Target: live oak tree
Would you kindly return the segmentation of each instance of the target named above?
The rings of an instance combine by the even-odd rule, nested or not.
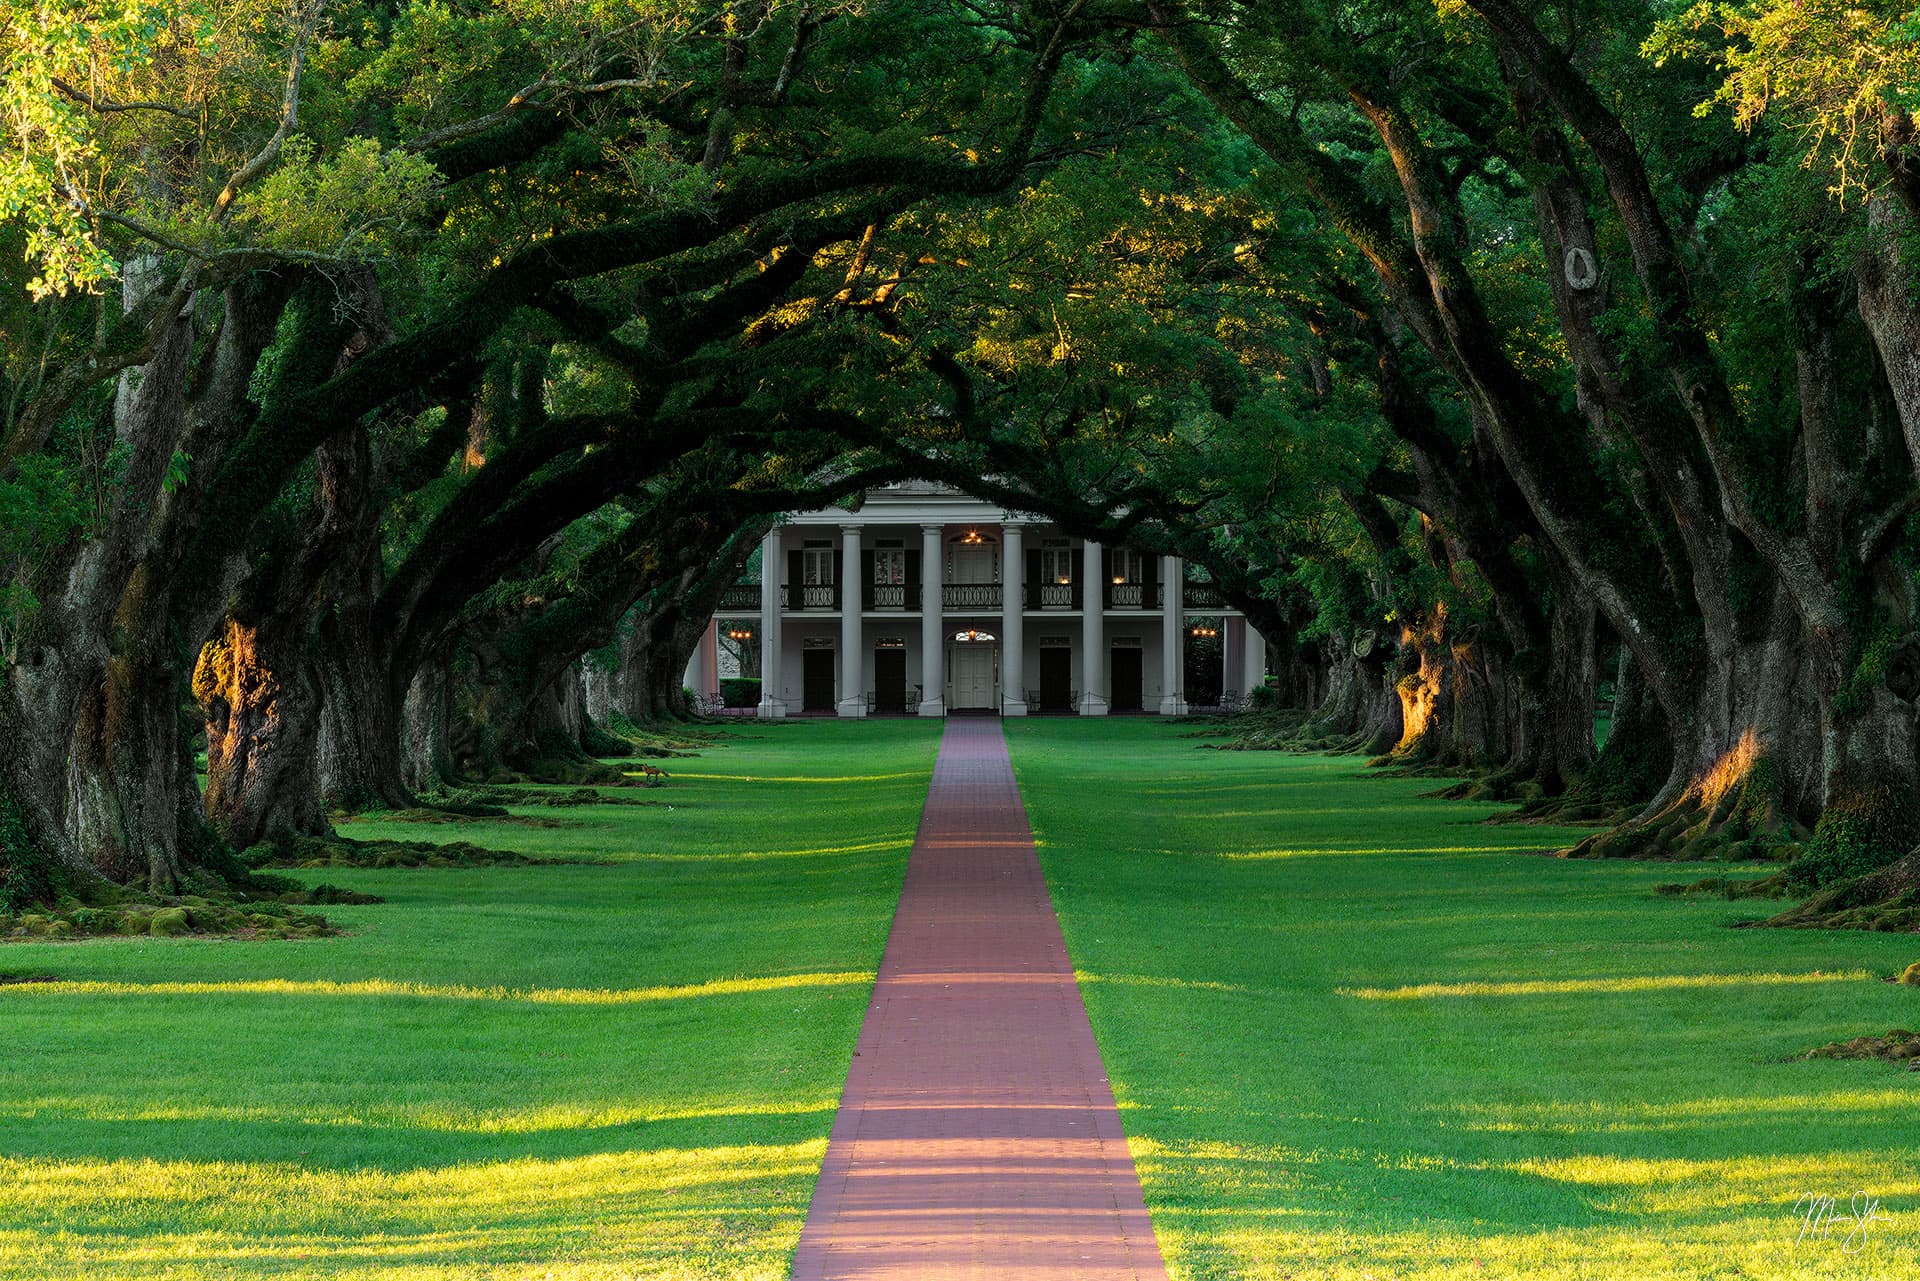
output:
[[[4,756],[7,865],[25,894],[57,873],[174,887],[205,840],[179,712],[194,657],[258,567],[310,578],[296,541],[269,528],[311,469],[325,472],[309,523],[334,521],[360,441],[472,397],[484,348],[528,309],[569,312],[596,287],[627,303],[645,361],[646,303],[698,298],[789,248],[804,255],[865,200],[873,217],[920,198],[983,196],[1005,188],[1031,163],[1059,69],[1081,38],[1074,9],[1007,10],[992,28],[902,10],[708,4],[582,15],[564,7],[249,8],[134,8],[105,26],[63,9],[72,40],[41,42],[38,8],[8,14],[8,103],[23,144],[7,190],[41,301],[28,318],[41,360],[13,369],[2,478],[27,498],[100,493],[94,510],[15,540]],[[623,425],[716,412],[636,384]],[[211,671],[208,686],[263,688],[253,657]],[[117,274],[122,298],[74,296]],[[920,37],[900,44],[871,37],[906,25]]]
[[[1388,764],[1474,774],[1475,789],[1578,815],[1632,800],[1638,814],[1587,843],[1597,853],[1801,852],[1792,877],[1809,888],[1888,863],[1920,838],[1920,631],[1914,601],[1920,518],[1920,312],[1910,283],[1918,215],[1911,18],[1897,5],[1696,5],[1025,0],[985,3],[327,4],[208,0],[189,5],[1,6],[10,163],[0,174],[0,235],[10,253],[0,454],[0,834],[8,905],[99,877],[165,891],[204,873],[237,874],[224,848],[326,833],[336,808],[409,806],[462,779],[544,768],[590,774],[579,660],[618,642],[627,715],[687,716],[678,676],[714,603],[777,512],[835,502],[893,477],[940,478],[1094,538],[1187,558],[1276,644],[1292,742],[1364,750]],[[1596,758],[1590,720],[1600,657],[1619,650],[1616,734]],[[189,744],[205,730],[204,796]]]

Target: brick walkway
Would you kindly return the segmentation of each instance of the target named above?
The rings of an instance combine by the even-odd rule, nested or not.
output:
[[[1166,1276],[1101,1062],[1038,863],[997,718],[949,718],[896,916],[794,1263],[794,1281],[828,1278],[1162,1278]]]

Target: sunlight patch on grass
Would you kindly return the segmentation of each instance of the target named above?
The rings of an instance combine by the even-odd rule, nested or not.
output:
[[[521,1276],[713,1275],[779,1277],[799,1232],[797,1213],[824,1150],[824,1138],[794,1144],[611,1152],[564,1159],[516,1159],[420,1169],[314,1169],[289,1161],[227,1162],[147,1160],[34,1162],[0,1159],[0,1267],[20,1275],[76,1276],[164,1269],[171,1275],[256,1275],[262,1267],[286,1275],[408,1276],[442,1270],[474,1276],[491,1265]],[[579,1225],[556,1257],[549,1224],[569,1218]],[[596,1259],[625,1258],[624,1272],[604,1273]]]
[[[1318,847],[1207,851],[1215,857],[1230,861],[1265,861],[1310,858],[1350,858],[1354,857],[1397,858],[1489,854],[1535,853],[1554,848],[1552,842],[1538,839],[1501,841],[1496,838],[1479,844],[1467,845],[1435,845],[1393,848],[1363,845],[1322,846]]]
[[[1838,1118],[1861,1114],[1910,1112],[1916,1103],[1914,1090],[1897,1088],[1874,1090],[1845,1089],[1767,1096],[1707,1096],[1657,1102],[1633,1099],[1569,1099],[1537,1104],[1520,1103],[1455,1102],[1433,1110],[1449,1117],[1464,1117],[1472,1128],[1495,1132],[1586,1134],[1606,1131],[1697,1128],[1704,1123],[1747,1122],[1770,1116],[1804,1115],[1813,1112]]]
[[[633,861],[653,862],[752,861],[825,858],[907,851],[912,847],[911,839],[889,839],[810,848],[727,851],[721,854],[681,854],[650,852],[636,857]]]
[[[1612,1198],[1611,1207],[1654,1213],[1681,1213],[1719,1210],[1735,1204],[1787,1204],[1806,1190],[1861,1187],[1870,1183],[1875,1195],[1884,1199],[1920,1195],[1920,1171],[1915,1171],[1910,1150],[1862,1151],[1756,1155],[1721,1159],[1695,1159],[1676,1157],[1638,1157],[1607,1153],[1583,1153],[1561,1157],[1528,1159],[1505,1164],[1505,1169],[1562,1183],[1577,1184],[1609,1193],[1633,1189],[1632,1200]]]
[[[1100,984],[1231,993],[1245,993],[1250,990],[1241,985],[1210,981],[1135,974],[1103,974],[1080,970],[1075,970],[1075,980],[1082,985]]]
[[[522,1109],[450,1108],[441,1103],[389,1104],[361,1108],[352,1113],[291,1110],[283,1106],[235,1105],[166,1105],[124,1111],[99,1098],[40,1098],[23,1100],[0,1111],[0,1116],[20,1120],[59,1117],[121,1125],[181,1124],[284,1125],[338,1129],[397,1129],[473,1135],[531,1135],[600,1130],[750,1115],[763,1117],[798,1116],[830,1111],[837,1106],[837,1097],[793,1097],[769,1100],[759,1099],[702,1107],[545,1105]]]
[[[913,771],[856,775],[753,775],[713,773],[688,768],[678,772],[684,776],[709,780],[754,783],[844,784],[851,783],[869,783],[924,778],[923,773]]]
[[[1609,994],[1762,985],[1819,984],[1857,982],[1875,977],[1867,970],[1817,971],[1802,973],[1763,973],[1637,976],[1585,979],[1534,980],[1495,982],[1424,983],[1391,988],[1338,988],[1339,995],[1370,1000],[1403,1000],[1441,997],[1514,996]]]
[[[592,989],[570,988],[529,989],[426,984],[385,979],[347,981],[268,979],[215,982],[159,981],[155,982],[65,981],[12,985],[0,989],[0,999],[81,995],[96,996],[193,996],[216,995],[358,997],[393,997],[547,1005],[616,1006],[809,988],[871,984],[876,976],[872,970],[715,980],[697,984],[625,989]]]

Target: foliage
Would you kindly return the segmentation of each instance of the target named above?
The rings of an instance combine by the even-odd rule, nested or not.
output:
[[[290,139],[282,149],[280,165],[257,185],[240,224],[255,232],[259,246],[277,250],[302,250],[337,259],[363,259],[375,247],[383,230],[406,227],[420,217],[439,193],[438,175],[425,159],[404,150],[383,150],[375,138],[349,137],[332,156],[319,157],[314,140],[301,136]]]
[[[1920,13],[1900,0],[1864,4],[1827,0],[1746,0],[1736,3],[1696,3],[1655,25],[1643,48],[1658,66],[1671,57],[1705,57],[1726,74],[1712,101],[1728,105],[1738,126],[1752,130],[1768,112],[1779,113],[1800,140],[1806,165],[1825,164],[1833,173],[1832,192],[1844,200],[1850,192],[1863,193],[1877,184],[1872,172],[1881,131],[1891,116],[1913,113],[1920,105]],[[1701,103],[1695,114],[1707,115],[1712,103]]]

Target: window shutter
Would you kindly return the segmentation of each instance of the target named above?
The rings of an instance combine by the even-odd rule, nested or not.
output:
[[[911,589],[919,586],[921,579],[921,552],[909,549],[905,554],[905,577],[906,585]]]
[[[875,593],[876,555],[873,550],[862,549],[860,553],[862,605],[863,609],[872,609],[875,603]]]
[[[1023,599],[1026,604],[1038,604],[1038,599],[1035,593],[1045,580],[1041,566],[1043,556],[1038,549],[1025,551],[1025,575],[1026,593]]]
[[[1159,556],[1142,553],[1142,581],[1146,584],[1155,584],[1158,580]]]
[[[803,554],[798,550],[789,550],[788,555],[788,575],[789,599],[792,604],[797,606],[801,598],[801,590],[804,583]]]

